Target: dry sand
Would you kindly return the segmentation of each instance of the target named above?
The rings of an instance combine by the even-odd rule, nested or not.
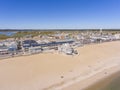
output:
[[[78,48],[79,55],[73,56],[69,56],[61,54],[53,53],[47,53],[35,55],[18,57],[6,59],[0,61],[0,90],[82,90],[88,86],[105,77],[113,73],[114,73],[120,69],[118,66],[120,65],[120,41],[115,41],[117,42],[109,42],[100,44],[88,45]]]

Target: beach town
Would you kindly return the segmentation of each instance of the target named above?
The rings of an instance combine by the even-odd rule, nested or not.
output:
[[[120,90],[120,0],[0,0],[0,90]]]
[[[120,33],[118,32],[103,31],[101,28],[99,31],[80,31],[75,32],[75,31],[70,32],[60,31],[54,31],[54,33],[40,34],[41,32],[36,31],[38,32],[37,36],[32,37],[32,34],[28,34],[18,38],[9,38],[0,41],[0,90],[87,90],[85,89],[100,80],[105,78],[114,73],[118,72],[120,69],[119,67],[120,63],[119,59],[120,51],[119,53],[120,47]]]
[[[120,40],[120,33],[116,33],[114,34],[106,32],[108,33],[103,33],[101,28],[99,31],[95,32],[85,31],[87,32],[77,32],[77,33],[73,31],[74,32],[68,32],[52,31],[45,35],[41,35],[39,31],[36,31],[36,33],[39,33],[36,36],[32,37],[32,34],[27,34],[22,37],[16,38],[10,38],[3,40],[0,41],[0,59],[5,58],[24,55],[29,55],[42,53],[47,52],[52,52],[63,53],[67,55],[74,55],[78,54],[77,50],[74,50],[78,47],[81,47],[87,44],[100,43],[104,42],[108,42]],[[27,32],[31,32],[33,31],[29,31]]]

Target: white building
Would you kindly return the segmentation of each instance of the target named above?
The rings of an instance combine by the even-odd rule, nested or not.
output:
[[[63,44],[63,45],[58,47],[58,51],[61,52],[62,52],[66,54],[71,55],[73,54],[73,48],[69,45],[71,44]]]
[[[120,34],[116,34],[114,35],[116,39],[120,39]]]
[[[42,50],[41,46],[37,46],[39,47],[30,47],[29,49],[29,53],[31,54],[34,53],[32,54],[37,53],[43,52],[42,51]]]
[[[8,48],[4,46],[0,46],[0,54],[8,54]]]

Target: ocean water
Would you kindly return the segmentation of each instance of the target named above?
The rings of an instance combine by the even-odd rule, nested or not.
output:
[[[114,74],[110,76],[103,80],[102,80],[99,82],[91,86],[84,90],[120,90],[120,72],[115,74]]]
[[[119,77],[117,77],[116,78],[112,80],[112,82],[111,82],[100,90],[120,90],[120,75],[119,75]],[[120,73],[119,73],[120,74]]]
[[[11,36],[15,34],[17,32],[0,32],[0,34],[8,36]]]

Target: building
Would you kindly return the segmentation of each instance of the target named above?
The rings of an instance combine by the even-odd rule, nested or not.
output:
[[[7,54],[9,53],[9,51],[8,47],[4,46],[0,46],[0,55]]]
[[[120,39],[120,34],[116,34],[114,35],[116,39]]]

